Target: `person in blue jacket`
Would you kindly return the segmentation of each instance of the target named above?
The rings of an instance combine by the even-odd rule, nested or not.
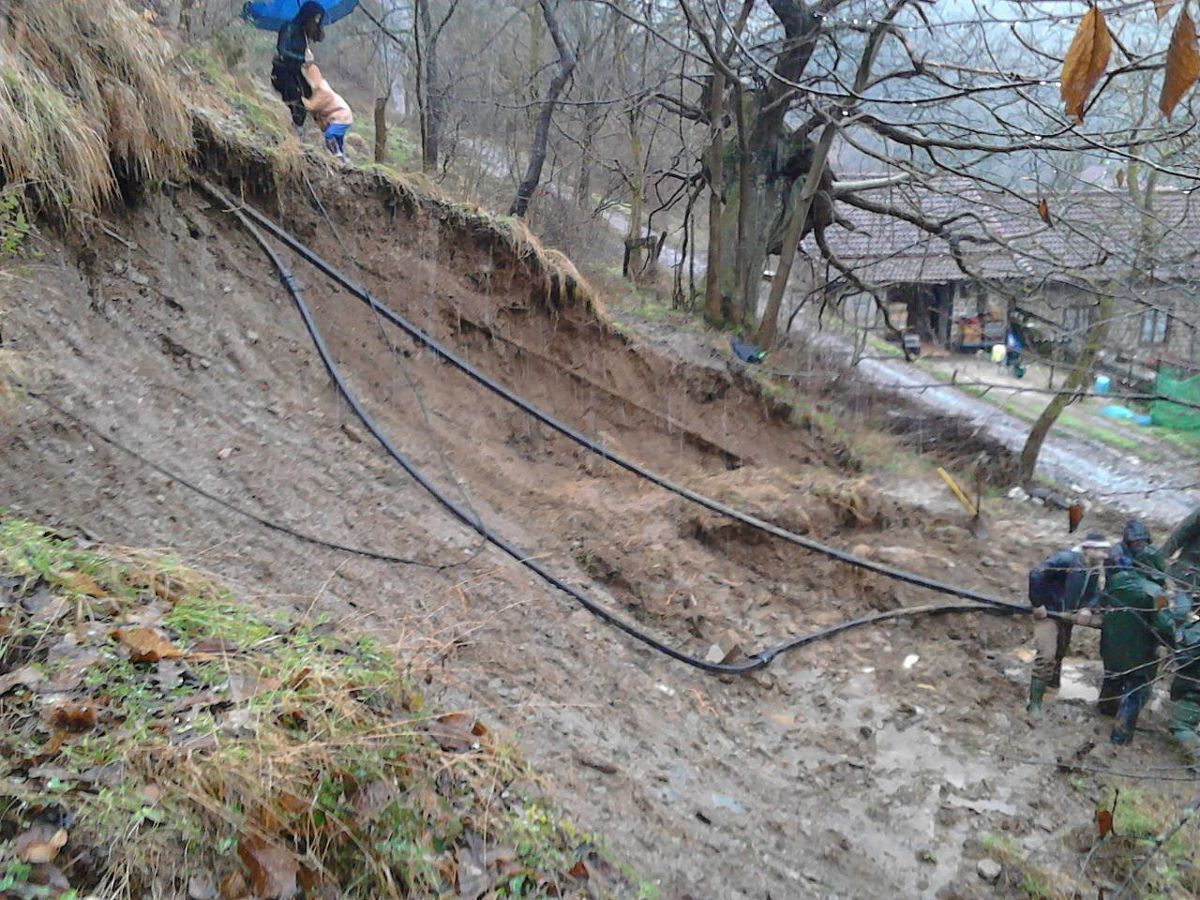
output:
[[[324,38],[325,9],[318,3],[309,1],[301,6],[296,17],[281,28],[278,35],[275,56],[272,63],[271,81],[273,86],[290,110],[293,122],[298,132],[302,127],[308,114],[302,100],[311,97],[311,88],[303,74],[302,68],[306,60],[311,42],[321,42]]]
[[[1035,718],[1041,716],[1043,699],[1048,687],[1059,687],[1063,660],[1069,648],[1073,624],[1089,624],[1100,599],[1100,569],[1110,546],[1100,533],[1091,533],[1078,547],[1057,552],[1029,572],[1029,600],[1033,611],[1035,656],[1032,670],[1027,710]]]

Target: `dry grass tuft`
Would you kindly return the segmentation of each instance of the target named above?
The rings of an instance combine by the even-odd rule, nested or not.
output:
[[[170,64],[167,44],[162,35],[124,4],[105,0],[41,0],[10,6],[8,28],[0,37],[0,179],[7,184],[23,182],[38,209],[67,221],[75,213],[96,213],[118,188],[118,175],[137,183],[179,175],[193,149],[190,117]]]

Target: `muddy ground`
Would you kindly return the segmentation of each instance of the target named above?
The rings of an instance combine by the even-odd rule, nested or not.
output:
[[[1023,851],[1077,865],[1062,839],[1091,822],[1096,780],[1068,778],[1046,763],[1095,741],[1079,758],[1092,766],[1174,765],[1158,712],[1133,750],[1115,755],[1084,699],[1097,679],[1094,635],[1080,637],[1079,697],[1056,702],[1036,732],[1022,717],[1027,622],[989,615],[907,620],[843,636],[781,659],[766,673],[738,680],[709,677],[631,643],[491,549],[484,550],[376,448],[337,400],[289,301],[263,256],[227,215],[183,189],[125,214],[84,251],[46,240],[42,255],[4,273],[3,339],[24,358],[31,385],[111,436],[229,500],[309,533],[454,567],[393,566],[297,543],[224,511],[29,399],[14,412],[1,437],[0,503],[21,513],[115,542],[167,548],[239,585],[259,603],[317,609],[395,640],[441,702],[481,709],[518,739],[562,808],[658,885],[663,897],[771,897],[990,896],[975,867],[986,835],[1009,834]],[[974,537],[959,506],[929,474],[865,471],[853,452],[734,373],[696,364],[603,326],[581,303],[549,309],[513,261],[424,217],[393,212],[380,198],[325,179],[318,185],[346,243],[341,247],[300,192],[277,198],[270,210],[396,307],[532,400],[622,452],[693,486],[846,549],[1017,600],[1029,565],[1069,540],[1061,513],[996,500],[987,537]],[[675,644],[701,656],[732,632],[747,651],[868,611],[936,601],[936,597],[837,565],[720,519],[638,481],[538,426],[380,325],[368,309],[295,263],[332,348],[363,399],[400,446],[450,491],[456,481],[483,518],[553,569]]]

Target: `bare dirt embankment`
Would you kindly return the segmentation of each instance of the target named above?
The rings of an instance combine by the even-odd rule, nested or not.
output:
[[[1021,717],[1024,623],[984,616],[905,622],[856,633],[779,660],[767,674],[731,681],[703,676],[629,642],[496,553],[485,551],[375,448],[337,400],[290,303],[262,254],[225,213],[187,187],[147,197],[86,246],[46,240],[40,257],[7,268],[4,339],[24,356],[33,386],[107,434],[227,498],[312,534],[452,567],[444,571],[379,563],[297,543],[231,515],[31,401],[21,404],[1,440],[0,496],[10,509],[125,544],[174,547],[189,561],[219,573],[264,606],[322,610],[387,640],[420,645],[412,661],[433,699],[483,710],[521,738],[556,802],[657,882],[663,896],[970,896],[982,889],[973,861],[986,852],[1010,862],[1005,879],[1021,884],[1027,852],[1054,869],[1081,861],[1076,832],[1089,826],[1101,783],[1086,773],[1072,781],[1043,763],[1095,739],[1088,763],[1123,763],[1104,743],[1104,729],[1078,701],[1056,703],[1037,733]],[[690,485],[817,537],[925,573],[1018,599],[1027,566],[1065,540],[1060,519],[1023,507],[997,509],[989,539],[973,538],[958,508],[921,476],[898,483],[862,472],[851,450],[735,374],[694,366],[610,329],[582,289],[573,290],[511,226],[407,194],[361,175],[327,176],[308,170],[346,244],[341,246],[299,185],[249,196],[389,303],[530,399],[623,452]],[[398,443],[451,492],[457,480],[483,518],[560,573],[659,634],[701,655],[732,632],[747,650],[867,611],[936,599],[777,543],[667,496],[543,429],[398,336],[386,334],[368,309],[296,263],[306,294],[355,388]],[[1139,738],[1139,761],[1174,762],[1158,733]]]

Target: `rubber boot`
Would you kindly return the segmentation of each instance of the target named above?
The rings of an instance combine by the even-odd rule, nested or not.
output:
[[[1136,725],[1143,699],[1143,688],[1136,688],[1127,691],[1120,701],[1117,716],[1117,721],[1110,737],[1111,743],[1118,745],[1129,744],[1133,739],[1136,729]]]
[[[1047,682],[1035,675],[1031,677],[1027,711],[1030,717],[1036,719],[1041,718],[1043,711],[1042,706],[1044,697],[1047,687]]]

